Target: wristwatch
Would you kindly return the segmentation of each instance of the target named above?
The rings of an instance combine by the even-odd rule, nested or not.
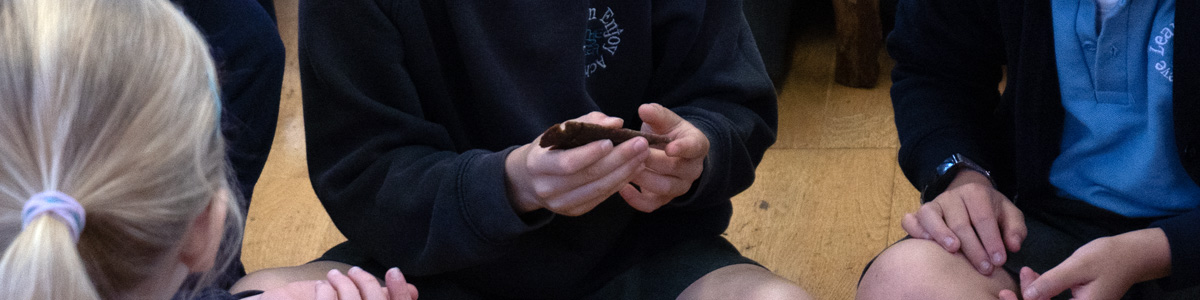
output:
[[[937,166],[936,173],[937,174],[933,182],[928,185],[922,190],[921,196],[922,204],[931,201],[938,195],[945,191],[950,183],[955,179],[958,172],[964,169],[978,172],[987,178],[994,188],[996,184],[992,177],[990,172],[980,166],[961,154],[957,153],[952,155]]]

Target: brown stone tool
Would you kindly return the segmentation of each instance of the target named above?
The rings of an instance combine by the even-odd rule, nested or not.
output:
[[[667,136],[621,128],[610,128],[590,123],[571,121],[556,124],[547,129],[542,135],[539,146],[547,147],[551,150],[570,149],[588,144],[594,141],[606,139],[611,140],[613,144],[617,145],[638,136],[645,137],[651,145],[671,143],[672,139]]]

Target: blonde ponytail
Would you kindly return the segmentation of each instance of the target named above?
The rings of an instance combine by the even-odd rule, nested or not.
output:
[[[223,142],[217,123],[218,115],[217,90],[211,85],[214,69],[202,37],[173,5],[163,0],[0,0],[0,246],[5,250],[0,262],[0,299],[107,299],[136,297],[130,293],[169,266],[192,222],[217,198],[235,202],[237,197],[217,195],[230,189]],[[22,229],[21,210],[30,197],[44,191],[61,191],[79,201],[88,216],[77,245],[67,224],[49,215],[39,216]],[[239,205],[227,202],[226,223],[230,233],[241,233]],[[229,259],[219,259],[214,268],[222,269]]]
[[[48,215],[43,215],[33,220],[13,241],[0,260],[0,268],[5,276],[0,281],[0,291],[5,291],[7,299],[78,299],[82,300],[99,299],[98,295],[84,269],[80,256],[75,247],[75,242],[68,226]]]

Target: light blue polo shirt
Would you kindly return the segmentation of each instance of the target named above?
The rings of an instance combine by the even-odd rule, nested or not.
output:
[[[1062,197],[1079,200],[1130,217],[1154,217],[1176,215],[1200,207],[1200,189],[1188,176],[1181,165],[1175,144],[1172,109],[1172,79],[1175,0],[1052,0],[1055,49],[1063,105],[1066,110],[1061,154],[1052,164],[1050,180]]]

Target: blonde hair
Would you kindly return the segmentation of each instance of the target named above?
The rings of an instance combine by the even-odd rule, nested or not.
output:
[[[214,71],[205,42],[188,20],[166,0],[0,0],[0,245],[6,248],[0,263],[0,293],[7,299],[81,299],[118,298],[166,267],[190,225],[216,199],[229,199],[225,231],[240,234],[241,216],[232,194],[221,197],[217,193],[230,190],[228,170],[218,123],[219,106],[212,76]],[[86,211],[86,224],[76,245],[66,224],[44,214],[21,230],[21,208],[33,194],[50,190],[60,191],[77,199]],[[214,265],[217,270],[228,264],[228,257]],[[225,242],[239,239],[227,236]]]

